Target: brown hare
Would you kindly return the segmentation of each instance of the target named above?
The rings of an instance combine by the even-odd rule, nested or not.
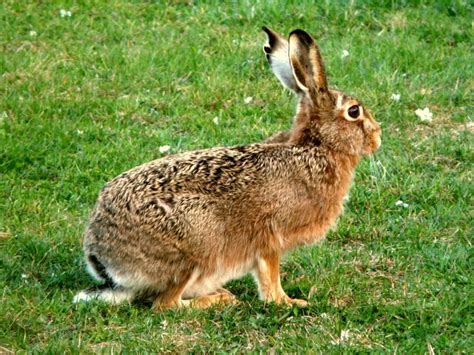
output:
[[[256,280],[262,300],[291,304],[305,305],[307,301],[289,298],[280,285],[279,265],[281,256],[288,250],[321,240],[342,212],[342,202],[350,187],[356,167],[362,157],[376,151],[381,143],[381,130],[369,111],[354,98],[328,88],[324,67],[318,47],[310,35],[299,29],[291,32],[288,41],[266,28],[270,40],[268,54],[273,70],[280,80],[298,94],[299,101],[293,127],[278,144],[261,143],[227,148],[215,148],[168,156],[131,169],[109,182],[100,193],[84,237],[84,251],[89,272],[105,284],[98,289],[81,291],[74,298],[75,302],[99,299],[114,303],[146,296],[153,297],[153,310],[159,310],[177,306],[205,307],[217,303],[233,303],[236,297],[221,287],[228,281],[252,272]]]

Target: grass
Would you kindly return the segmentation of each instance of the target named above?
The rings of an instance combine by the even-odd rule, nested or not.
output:
[[[40,4],[7,0],[0,4],[0,263],[0,352],[154,352],[158,351],[229,352],[330,352],[473,353],[473,338],[473,141],[473,8],[468,1],[335,1],[261,2],[239,1],[220,3],[178,1],[167,4],[148,2],[48,2]],[[228,288],[240,298],[241,305],[207,310],[172,310],[154,315],[146,305],[70,304],[75,291],[92,285],[82,263],[81,236],[90,211],[103,184],[126,169],[161,156],[159,146],[169,145],[172,153],[220,145],[228,146],[259,141],[290,124],[296,101],[281,88],[269,70],[260,48],[265,38],[259,27],[265,24],[284,34],[299,26],[315,34],[322,49],[331,84],[360,98],[372,109],[383,128],[383,149],[360,164],[345,214],[323,244],[294,251],[284,259],[282,285],[291,296],[309,298],[310,306],[305,309],[280,307],[258,301],[255,286],[249,277],[231,282]],[[427,106],[435,114],[431,124],[421,123],[413,111]],[[60,17],[60,9],[71,10],[71,16]],[[393,92],[402,95],[399,102],[391,100]],[[349,57],[341,58],[343,49],[349,50]],[[409,206],[396,206],[399,199]]]

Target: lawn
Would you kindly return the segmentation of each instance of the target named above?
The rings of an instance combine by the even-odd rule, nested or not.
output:
[[[239,1],[225,2],[173,1],[166,5],[160,2],[34,2],[6,0],[0,6],[0,353],[19,352],[57,353],[100,352],[329,352],[472,353],[474,348],[473,303],[473,216],[474,126],[473,122],[474,84],[473,8],[469,1],[321,1],[315,6],[312,1]],[[127,169],[164,155],[214,146],[228,146],[256,142],[290,126],[297,100],[276,81],[264,58],[262,24],[284,34],[301,27],[314,35],[321,47],[331,85],[361,99],[373,111],[383,130],[382,147],[373,158],[361,162],[343,217],[323,244],[299,249],[287,255],[282,264],[282,285],[290,296],[309,299],[309,307],[302,309],[260,303],[255,285],[250,276],[230,283],[227,287],[238,296],[241,304],[204,310],[180,309],[153,314],[147,304],[111,306],[95,303],[72,305],[74,293],[94,283],[84,269],[81,240],[88,216],[104,183]],[[433,115],[431,123],[422,121],[414,112],[427,107]]]

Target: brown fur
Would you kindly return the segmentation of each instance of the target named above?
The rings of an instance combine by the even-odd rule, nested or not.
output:
[[[345,119],[346,105],[354,105],[354,99],[327,88],[323,65],[316,45],[310,36],[301,30],[290,33],[289,56],[294,76],[301,92],[293,130],[281,134],[281,144],[255,144],[226,148],[216,148],[173,155],[141,165],[115,178],[104,187],[100,194],[85,235],[84,244],[85,255],[101,264],[90,267],[102,278],[113,282],[117,290],[128,290],[137,295],[145,291],[155,295],[154,310],[175,306],[189,306],[203,307],[219,302],[231,303],[235,300],[229,293],[219,289],[226,281],[252,271],[258,282],[261,298],[266,301],[304,305],[306,301],[289,299],[280,285],[279,264],[281,255],[297,246],[320,241],[342,212],[342,202],[350,187],[356,165],[363,155],[372,154],[380,144],[380,128],[368,111],[354,123]]]

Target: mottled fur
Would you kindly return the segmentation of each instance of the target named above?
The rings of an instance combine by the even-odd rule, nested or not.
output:
[[[292,131],[280,133],[280,144],[255,144],[226,148],[216,148],[168,156],[131,169],[109,182],[102,190],[91,216],[84,240],[84,251],[95,276],[115,285],[107,290],[83,291],[76,296],[75,301],[97,298],[112,302],[132,299],[141,294],[152,295],[154,299],[153,309],[158,310],[173,306],[187,306],[206,307],[217,302],[234,302],[234,297],[221,287],[225,282],[250,272],[256,277],[262,300],[280,303],[306,304],[301,300],[294,300],[285,295],[280,283],[279,262],[282,254],[299,245],[310,244],[322,239],[341,213],[343,199],[350,187],[356,165],[362,156],[373,153],[380,146],[380,128],[367,110],[355,121],[347,120],[347,105],[359,105],[355,99],[328,89],[319,50],[311,37],[305,31],[295,30],[290,35],[287,49],[290,60],[285,77],[294,77],[300,99]]]

